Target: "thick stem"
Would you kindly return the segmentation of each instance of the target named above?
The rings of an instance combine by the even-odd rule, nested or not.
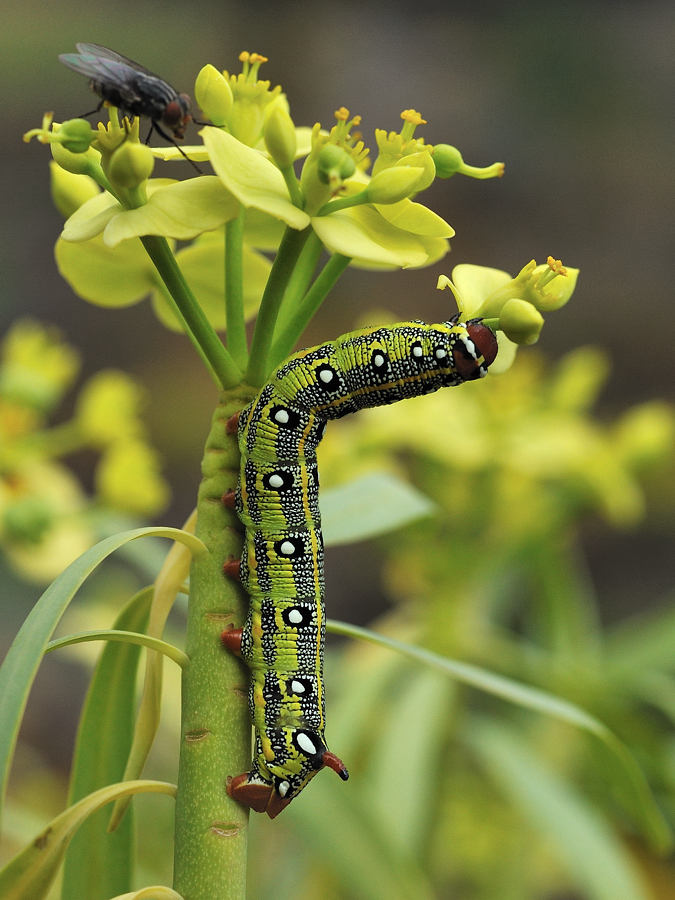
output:
[[[191,291],[165,238],[151,235],[140,238],[148,254],[152,260],[169,292],[176,303],[188,327],[200,345],[211,366],[225,389],[238,385],[241,380],[241,373],[228,352],[223,345]]]
[[[291,318],[295,313],[303,298],[307,292],[324,248],[323,244],[316,233],[312,231],[304,246],[285,291],[278,317],[276,327],[277,332],[283,331]]]
[[[259,387],[264,384],[269,372],[269,357],[277,318],[283,297],[299,256],[312,231],[310,226],[301,231],[287,227],[278,250],[263,296],[252,340],[250,359],[246,375],[246,383]]]
[[[293,347],[332,288],[344,270],[351,263],[351,258],[335,253],[331,257],[304,298],[300,306],[274,342],[271,355],[271,361],[273,367],[281,363],[291,352]]]
[[[244,222],[242,209],[239,216],[227,222],[225,226],[225,293],[227,340],[227,346],[236,365],[243,371],[248,363],[248,350],[245,325],[243,289],[243,240]]]
[[[249,769],[251,760],[251,725],[247,701],[247,674],[244,665],[221,647],[219,635],[228,624],[242,625],[249,600],[239,585],[224,575],[222,565],[231,556],[240,557],[242,545],[242,528],[235,513],[224,506],[221,495],[238,484],[239,454],[236,436],[226,434],[226,421],[253,398],[255,391],[243,385],[223,393],[214,415],[202,465],[203,477],[199,492],[196,533],[209,549],[210,555],[192,564],[186,647],[191,664],[183,671],[182,700],[182,733],[176,813],[175,888],[186,900],[245,900],[245,889],[248,811],[226,795],[226,776],[235,776]]]

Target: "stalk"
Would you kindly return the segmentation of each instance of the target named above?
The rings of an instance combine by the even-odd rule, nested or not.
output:
[[[242,528],[234,511],[227,509],[220,500],[224,492],[237,486],[239,453],[236,436],[226,434],[226,420],[250,401],[256,392],[244,384],[223,393],[213,418],[202,464],[202,480],[199,491],[196,533],[209,549],[211,555],[192,564],[186,647],[191,664],[183,671],[181,745],[176,812],[175,867],[174,888],[187,900],[245,900],[248,810],[226,796],[226,777],[249,770],[251,759],[251,726],[247,701],[247,672],[244,664],[223,650],[218,636],[227,624],[243,624],[249,600],[239,584],[223,575],[222,566],[229,556],[240,557],[242,545]]]
[[[179,309],[190,331],[201,347],[211,367],[218,377],[223,388],[227,389],[239,384],[242,374],[223,345],[191,291],[165,238],[151,235],[140,238],[148,254],[152,260],[169,292]]]
[[[238,367],[244,371],[248,362],[248,352],[245,323],[243,291],[243,244],[244,222],[242,206],[238,217],[227,222],[225,226],[225,291],[227,342],[228,349]]]

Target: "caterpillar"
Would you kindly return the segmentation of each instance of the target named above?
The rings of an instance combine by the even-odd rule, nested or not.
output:
[[[241,463],[238,487],[222,499],[235,509],[246,530],[242,559],[225,564],[225,573],[239,577],[251,600],[245,626],[224,631],[221,638],[225,647],[241,656],[251,669],[249,704],[255,732],[254,760],[250,771],[227,779],[227,794],[255,810],[276,817],[322,767],[330,767],[345,781],[349,772],[339,758],[328,750],[324,737],[325,707],[323,679],[323,652],[325,632],[323,546],[318,498],[319,478],[315,453],[329,420],[339,418],[363,408],[384,405],[482,377],[497,355],[497,342],[493,332],[478,319],[461,323],[458,316],[437,326],[414,320],[387,328],[366,328],[296,354],[277,369],[252,403],[239,413],[237,426]]]

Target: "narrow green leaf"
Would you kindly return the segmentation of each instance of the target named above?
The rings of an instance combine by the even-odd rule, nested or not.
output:
[[[92,814],[106,804],[120,797],[145,792],[164,793],[175,797],[176,789],[175,785],[154,781],[135,781],[110,785],[95,792],[67,809],[57,817],[25,848],[13,857],[0,872],[0,897],[4,900],[43,900],[48,893],[55,878],[69,844],[78,827]]]
[[[385,723],[378,733],[369,756],[369,766],[364,778],[368,785],[367,794],[371,801],[372,812],[381,821],[383,830],[395,846],[418,857],[424,857],[424,847],[438,789],[439,764],[447,729],[453,694],[453,683],[439,673],[429,669],[406,671],[404,682],[396,684],[396,693],[381,701],[385,706]],[[393,791],[391,787],[401,781],[401,772],[405,772],[405,790]]]
[[[613,732],[597,719],[575,704],[541,690],[470,664],[444,657],[427,650],[384,636],[363,628],[329,619],[326,624],[329,632],[368,641],[386,647],[438,670],[463,683],[521,706],[559,719],[595,735],[609,748],[620,765],[619,770],[623,775],[631,813],[641,825],[643,832],[657,850],[664,851],[672,847],[672,833],[655,801],[643,772],[628,749]]]
[[[185,900],[182,896],[169,887],[156,885],[120,895],[111,900]]]
[[[360,541],[389,532],[420,518],[430,515],[435,509],[434,503],[410,484],[387,471],[369,473],[340,486],[322,491],[320,498],[323,537],[326,545],[334,546]]]
[[[589,900],[650,900],[651,894],[643,883],[625,847],[604,819],[573,786],[548,767],[510,726],[476,718],[465,733],[471,745],[478,753],[489,772],[538,833],[549,838],[570,875]]]
[[[626,620],[612,630],[608,639],[607,648],[610,675],[617,678],[632,680],[636,673],[640,673],[649,668],[659,668],[675,672],[675,606],[672,596],[668,596],[668,606]]]
[[[128,644],[109,644],[103,649],[91,681],[80,719],[71,775],[68,801],[71,805],[106,785],[121,781],[132,738],[136,696],[136,680],[140,651],[140,646]],[[86,820],[75,835],[66,853],[60,900],[104,900],[132,888],[135,856],[135,831],[132,815],[114,835],[107,831],[107,811],[99,810]],[[114,623],[116,628],[145,629],[154,590],[150,587],[136,593],[120,612]]]
[[[208,553],[202,542],[193,535],[176,528],[146,527],[107,538],[88,550],[63,571],[44,593],[27,618],[9,650],[0,670],[0,810],[3,803],[18,732],[30,689],[46,646],[59,620],[78,589],[95,568],[114,551],[128,542],[147,535],[166,537],[185,544],[195,556]]]
[[[123,642],[147,647],[165,655],[184,669],[190,661],[185,653],[175,646],[164,641],[145,634],[122,630],[101,630],[76,633],[50,642],[45,649],[45,652],[50,652],[61,647],[79,643],[95,641]]]
[[[159,726],[161,710],[161,698],[163,674],[163,655],[149,650],[146,655],[145,676],[142,694],[135,723],[133,738],[122,780],[131,781],[141,777]],[[192,556],[187,546],[176,541],[169,551],[155,581],[153,597],[147,631],[150,636],[161,639],[166,621],[177,595],[189,573]],[[108,828],[113,831],[118,827],[131,801],[127,796],[115,803]],[[194,534],[197,512],[195,509],[185,522],[183,532]]]

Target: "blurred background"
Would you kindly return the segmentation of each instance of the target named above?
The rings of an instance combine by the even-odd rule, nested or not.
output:
[[[360,116],[365,143],[374,148],[373,129],[399,130],[402,109],[419,109],[428,124],[417,130],[428,142],[457,145],[467,163],[478,166],[505,161],[505,178],[481,182],[459,177],[435,183],[423,199],[457,229],[450,255],[430,269],[384,274],[348,270],[308,330],[306,345],[329,339],[368,321],[368,311],[387,309],[397,318],[447,319],[450,294],[435,291],[437,276],[464,262],[517,272],[533,257],[540,263],[550,254],[582,272],[570,305],[548,319],[538,348],[552,361],[585,344],[605,350],[612,370],[595,405],[599,422],[612,421],[630,405],[675,397],[671,347],[675,328],[672,270],[675,203],[673,153],[675,90],[675,6],[665,2],[415,2],[229,2],[156,3],[0,2],[0,68],[3,93],[3,126],[0,134],[2,211],[0,329],[4,333],[16,318],[28,316],[57,326],[82,355],[82,382],[102,368],[118,367],[132,374],[147,392],[145,418],[173,495],[161,522],[180,526],[194,506],[201,453],[215,399],[215,390],[187,341],[161,328],[147,302],[122,310],[100,310],[78,299],[56,271],[52,250],[63,221],[49,199],[48,150],[38,143],[24,144],[20,136],[52,109],[57,122],[80,114],[94,105],[85,80],[61,66],[57,57],[81,40],[103,44],[137,60],[181,90],[193,93],[194,78],[204,63],[237,72],[240,50],[261,52],[270,58],[260,75],[284,86],[296,125],[333,124],[333,111],[342,105]],[[650,516],[628,530],[612,529],[592,512],[579,518],[581,540],[602,621],[609,626],[658,602],[675,581],[675,555],[672,551],[672,481],[650,484]],[[50,772],[67,773],[86,669],[50,659],[31,702],[23,738]],[[382,545],[366,544],[327,551],[328,614],[362,624],[390,609],[391,597],[380,576],[388,555]],[[39,591],[6,572],[0,594],[0,652],[8,645]],[[93,484],[93,454],[82,451],[68,460],[87,488]],[[124,592],[128,575],[120,568],[97,592]],[[72,391],[52,421],[67,421],[76,400]],[[161,164],[155,175],[185,177],[181,165]],[[52,671],[62,680],[58,698],[52,695]]]

